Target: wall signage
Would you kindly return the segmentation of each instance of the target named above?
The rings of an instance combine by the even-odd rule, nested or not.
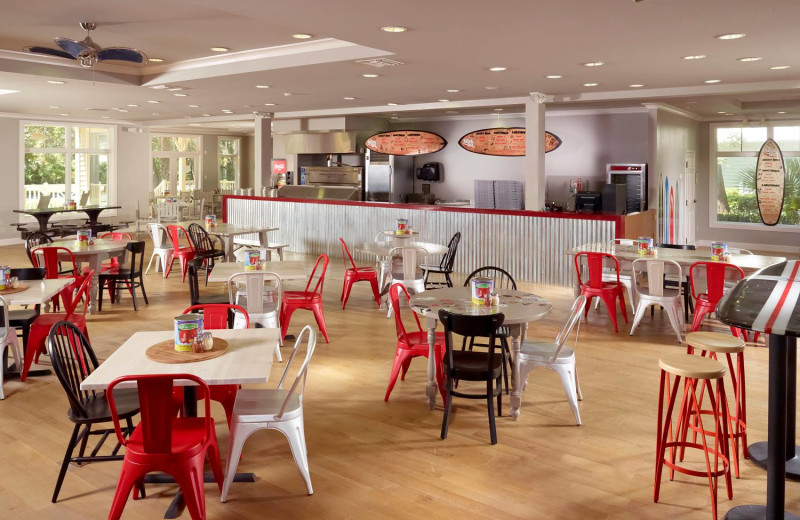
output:
[[[762,222],[766,225],[773,226],[779,222],[784,201],[785,175],[785,168],[782,153],[777,143],[771,137],[762,145],[758,156],[756,174],[756,187],[758,208]]]
[[[467,134],[459,140],[459,146],[471,152],[485,155],[500,156],[524,156],[526,152],[526,129],[522,127],[509,127],[505,128],[495,128],[478,130]],[[549,132],[545,132],[545,153],[555,150],[562,144],[562,140],[557,136]]]
[[[287,172],[287,159],[271,159],[271,171],[273,175],[284,174]]]
[[[440,151],[447,145],[447,141],[441,136],[435,133],[425,131],[411,130],[398,130],[396,131],[384,132],[373,135],[366,139],[365,144],[366,148],[375,152],[390,155],[419,155],[432,153]]]

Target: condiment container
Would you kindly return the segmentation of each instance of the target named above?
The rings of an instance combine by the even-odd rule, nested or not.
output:
[[[174,333],[175,351],[188,352],[193,351],[193,346],[197,337],[203,333],[203,318],[201,314],[193,313],[175,316]]]
[[[493,291],[494,280],[492,278],[484,277],[475,277],[471,279],[471,293],[473,305],[491,305],[491,294]]]

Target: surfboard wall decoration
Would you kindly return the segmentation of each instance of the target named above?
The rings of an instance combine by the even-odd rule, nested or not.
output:
[[[785,188],[785,168],[782,153],[777,143],[771,137],[762,146],[758,155],[756,175],[756,188],[758,208],[762,222],[766,225],[773,226],[779,223],[784,202]]]
[[[464,135],[459,141],[459,145],[466,150],[475,153],[494,156],[524,156],[526,152],[526,129],[522,127],[506,127],[477,130]],[[562,144],[562,140],[557,136],[549,132],[545,132],[545,153],[555,150]]]
[[[419,155],[433,153],[440,151],[447,145],[447,141],[441,136],[432,132],[413,130],[398,130],[396,131],[384,132],[373,135],[367,138],[365,142],[365,146],[372,151],[383,154],[408,156],[409,155]]]

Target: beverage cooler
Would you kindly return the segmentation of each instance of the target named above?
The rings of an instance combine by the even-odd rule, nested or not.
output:
[[[612,184],[620,184],[625,185],[625,203],[626,213],[631,213],[644,211],[648,209],[648,200],[647,165],[646,164],[607,164],[607,183]]]

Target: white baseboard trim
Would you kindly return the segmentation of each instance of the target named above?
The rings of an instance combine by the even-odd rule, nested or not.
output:
[[[800,254],[800,247],[796,246],[791,246],[767,244],[743,243],[735,242],[736,247],[744,249],[762,251],[771,251],[781,253],[789,253]],[[695,243],[700,246],[706,246],[710,247],[712,241],[708,240],[699,240]],[[728,245],[733,245],[732,243]]]
[[[23,244],[25,243],[23,239],[17,238],[9,238],[5,239],[0,239],[0,246],[13,245]]]

